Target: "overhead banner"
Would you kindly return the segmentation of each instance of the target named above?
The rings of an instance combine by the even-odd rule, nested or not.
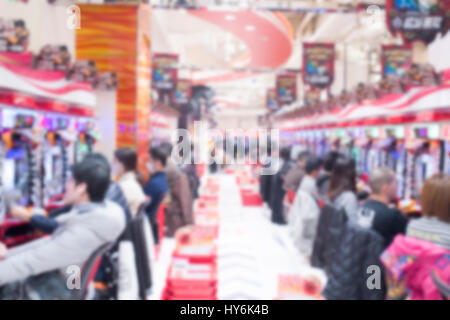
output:
[[[297,74],[287,73],[285,74],[281,74],[277,75],[276,87],[277,93],[277,101],[279,106],[290,104],[296,101],[297,95]]]
[[[177,75],[178,73],[176,67],[178,63],[178,55],[174,54],[159,54],[157,53],[153,55],[153,68],[152,87],[156,89],[163,90],[174,90],[177,80]]]
[[[192,92],[192,84],[190,80],[184,79],[178,79],[175,89],[173,92],[172,100],[175,105],[183,105],[188,104],[191,98]]]
[[[335,49],[333,43],[303,43],[303,80],[305,84],[315,87],[322,88],[328,87],[332,84],[334,76],[334,71]]]
[[[304,102],[306,106],[313,106],[317,104],[320,100],[321,90],[315,87],[310,87],[305,89],[305,100]]]
[[[383,45],[382,48],[381,63],[382,61],[382,71],[383,75],[388,76],[404,76],[408,71],[412,63],[412,50],[410,45],[401,46],[393,45]]]
[[[388,27],[393,34],[400,33],[406,42],[411,42],[417,40],[423,41],[427,44],[431,43],[436,37],[438,33],[446,34],[450,26],[450,1],[446,0],[386,0],[386,17]]]
[[[276,89],[272,88],[271,88],[267,90],[266,99],[266,108],[272,111],[276,111],[278,108],[277,98],[277,94]]]

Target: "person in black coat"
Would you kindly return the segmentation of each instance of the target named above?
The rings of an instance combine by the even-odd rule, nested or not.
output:
[[[271,190],[270,195],[269,202],[272,213],[271,218],[272,222],[278,224],[285,224],[286,222],[284,218],[283,209],[283,200],[285,195],[285,191],[283,187],[284,182],[284,178],[289,171],[294,165],[290,157],[291,153],[291,149],[289,147],[285,147],[280,150],[279,156],[281,161],[280,164],[280,168],[277,173],[271,176],[270,189]]]

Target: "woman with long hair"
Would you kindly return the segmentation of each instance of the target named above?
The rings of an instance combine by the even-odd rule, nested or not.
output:
[[[338,210],[344,209],[349,220],[356,221],[358,202],[356,191],[356,164],[354,160],[342,155],[338,155],[331,173],[327,196],[329,200],[333,203]]]

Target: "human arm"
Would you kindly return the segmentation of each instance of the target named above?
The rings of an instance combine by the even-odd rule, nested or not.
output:
[[[7,247],[2,243],[0,241],[0,261],[4,259],[8,251]]]
[[[12,282],[23,280],[31,276],[59,269],[69,265],[77,265],[84,262],[91,252],[91,248],[98,242],[93,233],[88,231],[88,229],[80,227],[73,227],[55,236],[36,240],[17,250],[11,250],[6,256],[4,260],[0,262],[0,286]]]

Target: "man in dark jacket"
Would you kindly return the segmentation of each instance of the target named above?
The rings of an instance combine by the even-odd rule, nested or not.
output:
[[[280,150],[281,167],[278,172],[271,177],[270,207],[272,211],[271,221],[277,224],[286,224],[283,212],[283,200],[285,195],[285,191],[283,187],[285,177],[287,173],[294,165],[290,158],[290,148],[286,147]]]

